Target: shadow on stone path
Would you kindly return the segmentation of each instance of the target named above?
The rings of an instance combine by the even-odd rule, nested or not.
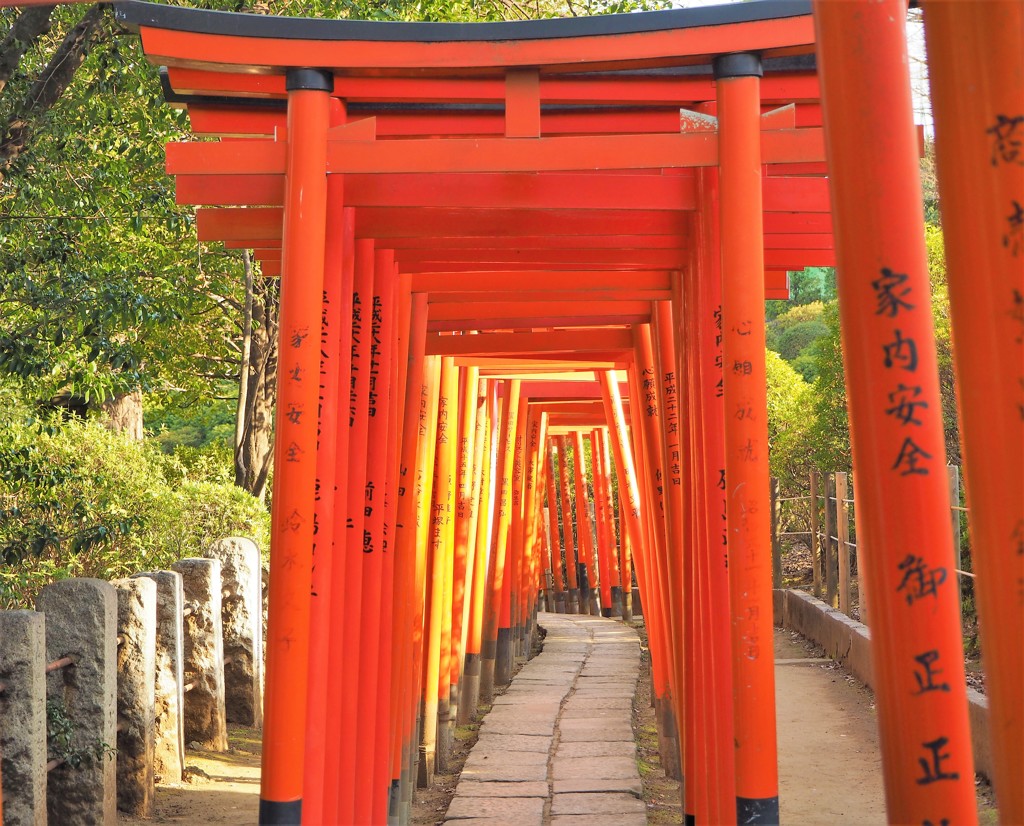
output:
[[[459,826],[481,823],[532,826],[542,824],[639,826],[646,823],[646,806],[642,800],[632,721],[632,705],[641,660],[637,632],[618,621],[598,617],[544,613],[538,621],[547,631],[543,652],[523,667],[506,693],[499,697],[481,725],[478,741],[468,757],[444,823]]]

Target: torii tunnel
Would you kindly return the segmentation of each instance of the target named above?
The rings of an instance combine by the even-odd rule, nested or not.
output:
[[[889,817],[896,824],[967,824],[977,820],[938,380],[905,32],[906,0],[768,0],[717,7],[513,23],[447,24],[288,19],[119,2],[118,19],[139,29],[148,59],[163,67],[167,102],[187,107],[196,140],[167,146],[179,202],[196,205],[199,240],[254,250],[264,277],[280,277],[280,320],[261,823],[404,823],[413,790],[448,761],[455,719],[468,720],[530,648],[538,609],[629,615],[634,573],[649,635],[663,759],[683,773],[687,823],[778,823],[764,299],[787,297],[787,270],[837,265],[861,552]],[[1016,0],[924,1],[966,474],[994,747],[995,785],[1004,823],[1024,823],[1024,482],[1024,282],[1024,6]]]

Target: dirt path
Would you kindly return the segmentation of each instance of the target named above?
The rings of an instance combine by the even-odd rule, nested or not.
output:
[[[777,727],[778,735],[780,816],[783,822],[802,825],[852,823],[868,826],[886,823],[883,779],[874,702],[872,693],[831,660],[823,660],[813,645],[798,635],[775,629]]]
[[[232,725],[229,729],[230,750],[224,754],[189,750],[186,754],[186,782],[158,785],[154,817],[148,821],[123,814],[119,816],[119,824],[137,826],[148,824],[226,824],[230,826],[251,826],[258,821],[261,747],[258,731]]]

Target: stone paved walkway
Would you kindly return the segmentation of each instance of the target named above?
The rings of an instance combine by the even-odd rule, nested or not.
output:
[[[544,613],[539,622],[547,631],[543,652],[523,667],[506,693],[498,697],[481,726],[478,740],[465,765],[444,822],[453,826],[480,824],[524,826],[585,824],[589,826],[642,826],[646,821],[632,727],[632,703],[641,662],[637,632],[617,621],[598,617]]]

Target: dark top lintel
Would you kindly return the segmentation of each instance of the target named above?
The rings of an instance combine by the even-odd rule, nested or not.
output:
[[[205,34],[292,40],[402,42],[520,41],[633,34],[736,24],[806,16],[811,14],[810,0],[765,0],[695,8],[584,17],[486,23],[452,23],[339,20],[272,16],[193,9],[132,0],[114,2],[116,18],[124,24],[133,27],[149,27]]]

